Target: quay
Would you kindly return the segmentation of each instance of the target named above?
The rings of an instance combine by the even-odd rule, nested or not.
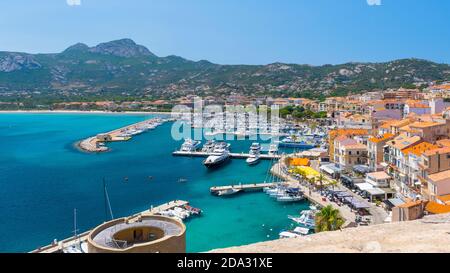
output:
[[[30,252],[31,253],[61,253],[65,249],[76,244],[86,242],[89,234],[92,230],[87,231],[75,236],[59,241],[55,240],[52,244],[45,246],[41,247]],[[138,221],[140,217],[150,216],[158,214],[160,212],[173,209],[173,208],[180,207],[185,205],[189,205],[189,201],[178,200],[174,200],[155,207],[152,207],[144,211],[127,217],[127,220],[130,222]]]
[[[207,157],[211,155],[213,154],[209,152],[201,152],[197,151],[193,152],[185,151],[176,151],[171,154],[174,156],[197,157]],[[250,154],[246,153],[229,153],[230,157],[233,158],[242,159],[246,159],[250,157]],[[269,160],[276,159],[280,159],[281,155],[260,154],[260,159]]]
[[[105,145],[106,142],[110,142],[127,141],[131,139],[131,136],[122,136],[123,132],[130,130],[133,130],[153,124],[158,123],[162,123],[168,121],[167,119],[157,118],[152,118],[139,122],[117,129],[105,133],[101,133],[97,135],[83,140],[78,143],[78,147],[85,151],[92,152],[105,152],[109,150]]]
[[[255,183],[251,184],[241,184],[237,185],[219,186],[215,186],[210,188],[211,195],[212,194],[216,194],[221,191],[227,190],[234,189],[242,191],[261,191],[266,187],[272,187],[276,185],[276,183]]]

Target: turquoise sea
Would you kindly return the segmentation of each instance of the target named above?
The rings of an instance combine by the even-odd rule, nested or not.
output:
[[[290,227],[291,223],[286,215],[295,214],[308,207],[308,203],[286,204],[278,203],[263,193],[248,193],[226,198],[210,196],[209,187],[216,185],[262,182],[266,177],[270,162],[265,160],[253,167],[247,166],[244,160],[235,159],[217,170],[207,170],[202,164],[202,158],[173,157],[171,153],[181,145],[170,137],[171,123],[167,123],[154,130],[135,137],[131,141],[111,144],[112,152],[100,154],[89,154],[78,151],[73,144],[78,140],[152,117],[151,115],[99,114],[37,114],[19,113],[15,114],[0,114],[0,219],[0,252],[25,252],[50,243],[54,238],[63,239],[73,235],[73,208],[78,210],[78,229],[85,231],[105,221],[105,212],[102,179],[106,179],[114,217],[127,216],[174,199],[188,200],[193,206],[203,209],[204,213],[201,217],[193,218],[187,221],[187,248],[190,253],[277,239],[279,231]],[[231,141],[233,152],[248,151],[251,140]],[[181,178],[189,179],[186,183],[177,182]]]

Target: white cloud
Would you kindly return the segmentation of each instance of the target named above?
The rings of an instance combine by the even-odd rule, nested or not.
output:
[[[80,6],[81,4],[81,0],[66,0],[67,4],[70,6]]]
[[[371,6],[380,6],[381,4],[381,0],[367,0],[367,4]]]

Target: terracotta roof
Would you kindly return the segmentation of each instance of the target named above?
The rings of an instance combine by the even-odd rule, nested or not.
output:
[[[411,108],[431,108],[430,106],[422,103],[411,103],[413,104],[409,104],[407,105]]]
[[[436,202],[431,201],[426,205],[425,210],[429,212],[429,213],[436,214],[440,214],[449,213],[450,211],[450,205],[443,205]]]
[[[443,140],[439,140],[438,139],[437,144],[443,147],[450,147],[450,139],[441,139]]]
[[[421,139],[419,136],[407,137],[407,136],[403,134],[401,135],[400,135],[394,139],[389,141],[387,144],[392,146],[397,149],[402,150],[408,147],[409,146],[421,141]]]
[[[391,178],[386,172],[382,171],[381,172],[377,172],[369,173],[366,175],[374,178],[377,180],[384,179],[389,179]]]
[[[360,149],[364,150],[367,149],[367,146],[363,144],[359,143],[354,143],[356,144],[348,144],[344,145],[344,148],[347,149]]]
[[[364,129],[334,129],[329,132],[330,137],[334,137],[342,135],[348,135],[346,136],[355,135],[368,135],[368,130]]]
[[[374,143],[378,143],[383,141],[391,139],[391,138],[395,136],[394,135],[390,133],[386,133],[381,136],[376,137],[374,136],[371,137],[367,140]]]
[[[421,143],[414,145],[402,150],[403,153],[406,154],[406,155],[411,153],[416,155],[418,156],[422,155],[425,151],[434,149],[439,148],[438,146],[428,142],[421,142]]]
[[[423,200],[418,200],[416,201],[410,201],[405,203],[398,206],[396,207],[404,208],[408,208],[413,207],[419,205],[423,203]]]
[[[446,195],[440,196],[435,197],[445,203],[450,203],[450,194]]]
[[[444,148],[439,148],[431,150],[426,151],[424,154],[427,156],[431,156],[437,154],[443,154],[450,153],[450,147],[442,147]]]
[[[405,119],[401,120],[391,123],[391,126],[396,127],[402,127],[407,125],[411,123],[412,122],[408,119]]]
[[[390,126],[394,123],[399,121],[401,120],[388,120],[384,122],[383,123],[380,127],[380,128],[389,129],[390,129]]]
[[[415,122],[409,125],[410,127],[423,128],[432,127],[440,125],[442,125],[441,123],[435,122]]]
[[[435,183],[441,183],[450,182],[450,170],[446,170],[448,171],[444,171],[436,173],[429,175],[428,176],[428,180],[429,180]]]

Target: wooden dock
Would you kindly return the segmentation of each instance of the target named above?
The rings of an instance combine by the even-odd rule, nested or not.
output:
[[[261,191],[266,187],[272,187],[276,185],[276,183],[256,183],[252,184],[241,184],[235,185],[219,186],[215,186],[210,188],[211,195],[212,194],[216,194],[221,191],[227,190],[234,189],[242,191]]]
[[[174,156],[197,157],[207,157],[211,155],[213,154],[209,152],[203,152],[199,151],[193,152],[180,151],[176,151],[171,154]],[[229,154],[231,158],[242,159],[246,159],[250,157],[250,154],[246,153],[229,153]],[[264,160],[268,160],[277,159],[281,158],[281,155],[260,154],[260,159]]]

